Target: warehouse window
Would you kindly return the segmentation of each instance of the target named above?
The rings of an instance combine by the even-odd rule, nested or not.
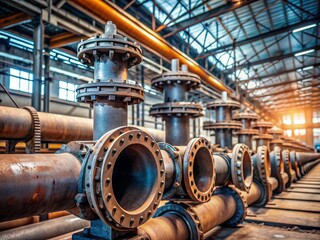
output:
[[[19,70],[20,69],[10,68],[10,79],[9,88],[13,90],[16,90],[24,92],[31,93],[33,92],[33,75],[31,72]],[[42,78],[41,91],[42,96],[44,93],[44,86],[43,82],[44,78]]]
[[[313,114],[313,123],[320,123],[320,112],[314,111]]]
[[[291,119],[291,115],[283,115],[282,119],[283,117],[283,124],[289,125],[292,124]]]
[[[11,89],[29,93],[32,93],[33,78],[33,74],[29,72],[18,70],[19,69],[10,68],[10,81],[9,88]]]
[[[75,102],[76,100],[76,88],[79,86],[77,85],[63,81],[59,81],[59,98],[64,100],[73,101]]]
[[[292,130],[290,129],[286,130],[285,131],[285,135],[289,137],[292,137]]]
[[[295,136],[304,136],[306,133],[306,129],[295,129],[294,132]]]
[[[294,114],[294,124],[305,124],[305,117],[303,112],[299,113]]]

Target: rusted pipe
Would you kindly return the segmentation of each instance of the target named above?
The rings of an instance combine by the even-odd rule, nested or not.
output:
[[[155,240],[159,239],[160,240],[187,239],[190,239],[188,229],[187,223],[184,220],[184,219],[174,214],[172,214],[168,213],[156,218],[151,219],[145,224],[139,227],[138,228],[138,235],[143,236],[145,236],[144,235],[149,237],[149,239]]]
[[[17,219],[9,221],[4,222],[0,222],[0,231],[2,231],[10,229],[15,228],[26,225],[39,222],[40,221],[40,217],[38,216],[32,216],[34,217],[29,217]],[[52,219],[68,215],[70,214],[66,211],[59,211],[57,212],[48,213],[48,219]]]
[[[278,186],[278,182],[276,178],[272,177],[268,178],[268,180],[271,186],[272,191],[274,191]]]
[[[44,142],[64,142],[86,140],[93,140],[93,119],[70,116],[41,112],[37,112],[40,120],[41,130],[41,140]],[[7,140],[25,140],[31,136],[32,128],[32,119],[30,114],[26,109],[22,109],[0,106],[0,139]],[[149,133],[159,142],[164,142],[165,137],[164,132],[160,130],[142,127],[139,126],[140,129]]]
[[[216,226],[224,223],[232,225],[240,223],[245,215],[245,208],[241,199],[241,197],[234,192],[229,192],[234,190],[228,190],[228,192],[221,193],[214,195],[208,202],[195,205],[191,204],[188,206],[178,205],[180,204],[169,203],[159,209],[156,213],[156,217],[143,225],[138,227],[138,235],[142,236],[146,236],[153,240],[192,239],[202,239],[205,233],[209,231]]]
[[[262,192],[259,186],[256,182],[253,182],[250,189],[249,193],[247,195],[247,201],[248,205],[250,205],[254,203],[259,200],[260,196],[261,196]]]
[[[17,228],[1,232],[0,233],[0,239],[7,240],[17,240],[22,239],[20,240],[30,239],[35,240],[40,239],[46,239],[58,236],[66,233],[84,228],[89,226],[89,221],[81,219],[72,215],[68,215],[70,216],[66,216],[46,221],[37,223],[30,225]]]
[[[78,183],[78,178],[80,173],[81,165],[80,161],[72,154],[65,153],[61,154],[48,154],[44,155],[36,154],[0,154],[0,193],[0,221],[4,221],[62,210],[74,208],[75,204],[75,197],[77,193]]]

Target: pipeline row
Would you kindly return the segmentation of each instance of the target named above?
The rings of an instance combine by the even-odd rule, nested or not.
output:
[[[32,108],[18,109],[0,108],[5,114],[0,117],[1,139],[12,140],[9,151],[14,149],[14,142],[22,140],[27,142],[29,154],[0,154],[0,222],[65,210],[78,217],[67,216],[61,221],[42,222],[35,226],[23,226],[21,231],[7,230],[0,233],[0,239],[22,239],[21,233],[29,231],[28,239],[53,237],[52,230],[66,227],[66,233],[89,226],[83,230],[73,234],[73,239],[169,239],[203,239],[209,231],[217,225],[236,226],[244,220],[248,205],[264,206],[274,194],[279,194],[293,182],[300,178],[318,162],[319,154],[311,153],[309,148],[297,144],[291,140],[283,137],[281,130],[272,128],[272,124],[259,120],[253,113],[241,112],[233,115],[233,110],[240,108],[240,104],[227,98],[226,92],[222,94],[222,99],[207,104],[207,110],[216,112],[216,119],[205,124],[203,128],[215,132],[215,144],[203,137],[190,139],[189,128],[189,119],[201,116],[203,108],[200,104],[187,102],[186,93],[200,85],[200,78],[190,72],[176,60],[172,60],[172,71],[151,80],[153,87],[164,92],[166,102],[152,106],[150,115],[163,118],[165,125],[165,141],[160,141],[143,129],[127,125],[127,107],[131,104],[139,104],[144,98],[143,88],[139,84],[128,81],[128,69],[142,61],[141,49],[138,45],[117,33],[115,25],[108,21],[104,34],[80,42],[78,46],[78,58],[82,63],[95,67],[94,82],[78,86],[77,100],[90,104],[94,110],[94,122],[73,118],[36,112]],[[38,154],[40,141],[67,142],[56,154]],[[232,146],[232,133],[237,134],[240,142]],[[257,148],[253,150],[251,143],[255,139]],[[162,201],[168,201],[164,206]]]

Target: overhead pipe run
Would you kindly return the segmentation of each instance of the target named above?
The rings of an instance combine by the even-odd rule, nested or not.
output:
[[[180,51],[176,48],[167,43],[165,39],[127,13],[120,9],[116,9],[107,3],[101,0],[97,0],[93,1],[89,0],[72,0],[70,1],[74,6],[78,6],[88,11],[96,16],[105,22],[109,21],[113,22],[120,27],[120,30],[137,41],[154,50],[162,56],[167,59],[178,59],[182,64],[186,64],[191,72],[200,76],[200,78],[213,87],[220,91],[227,91],[228,93],[232,93],[232,91],[224,85],[216,78],[205,70],[196,62],[191,58]]]

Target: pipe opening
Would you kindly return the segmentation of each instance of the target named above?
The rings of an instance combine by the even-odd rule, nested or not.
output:
[[[245,179],[243,179],[246,186],[250,186],[252,182],[253,178],[252,163],[252,161],[250,155],[248,151],[244,151],[243,158],[242,166],[243,178]]]
[[[213,173],[213,168],[214,168],[212,159],[211,155],[209,151],[206,147],[201,147],[196,153],[195,157],[194,158],[193,171],[195,183],[198,189],[203,192],[207,191],[211,188],[214,174]]]
[[[279,165],[280,173],[284,173],[284,163],[283,158],[281,153],[279,156]]]
[[[267,149],[265,159],[264,161],[265,167],[266,176],[269,177],[267,178],[271,177],[271,162],[269,150]]]
[[[137,144],[131,144],[122,150],[118,157],[113,170],[113,178],[112,185],[116,200],[123,209],[127,211],[134,211],[145,205],[149,205],[153,198],[153,194],[151,194],[157,185],[157,166],[153,156],[149,149],[143,145]]]

